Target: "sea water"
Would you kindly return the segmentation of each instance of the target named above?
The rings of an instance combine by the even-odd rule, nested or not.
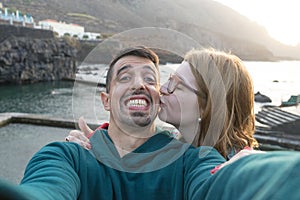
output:
[[[83,115],[84,117],[99,121],[107,121],[109,116],[102,106],[100,98],[100,92],[106,89],[95,85],[75,84],[71,82],[60,81],[62,82],[48,82],[25,85],[4,85],[0,86],[0,112],[18,112],[42,114],[49,115],[55,117],[61,117],[71,119],[81,117],[78,115]],[[245,64],[252,77],[254,84],[254,92],[259,92],[270,97],[272,101],[271,105],[280,105],[281,101],[286,101],[292,95],[300,95],[300,61],[261,62],[247,62],[246,60]],[[161,83],[167,82],[169,74],[175,71],[179,64],[160,65]],[[294,110],[299,111],[300,107],[293,107]],[[95,76],[102,73],[93,73],[90,75]],[[104,70],[105,66],[101,65],[103,67],[98,70]],[[263,105],[257,103],[256,107]]]

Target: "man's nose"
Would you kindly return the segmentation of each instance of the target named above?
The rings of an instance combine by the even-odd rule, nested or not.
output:
[[[136,77],[135,77],[133,82],[132,85],[132,89],[138,89],[145,88],[145,82],[143,78],[144,77],[140,77],[138,76]]]

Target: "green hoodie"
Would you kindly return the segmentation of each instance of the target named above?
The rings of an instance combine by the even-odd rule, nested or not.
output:
[[[52,143],[42,148],[37,154],[33,156],[26,169],[25,174],[20,186],[22,190],[39,199],[84,199],[88,200],[101,199],[141,199],[145,200],[162,199],[180,199],[189,198],[189,194],[193,194],[195,189],[195,191],[200,190],[196,186],[206,181],[207,178],[212,176],[209,171],[224,161],[223,157],[214,149],[210,147],[204,147],[200,149],[193,148],[170,137],[163,131],[156,134],[135,150],[121,158],[119,156],[107,133],[107,130],[100,130],[95,133],[91,139],[92,151],[88,151],[74,143],[60,142]]]

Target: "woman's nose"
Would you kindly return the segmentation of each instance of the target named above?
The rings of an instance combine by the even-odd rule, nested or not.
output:
[[[167,90],[167,85],[165,84],[161,86],[160,89],[160,93],[164,95],[169,95],[168,91]]]

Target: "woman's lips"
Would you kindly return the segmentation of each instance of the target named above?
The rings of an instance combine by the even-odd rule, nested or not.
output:
[[[160,99],[160,106],[165,106],[164,98],[161,96]]]

